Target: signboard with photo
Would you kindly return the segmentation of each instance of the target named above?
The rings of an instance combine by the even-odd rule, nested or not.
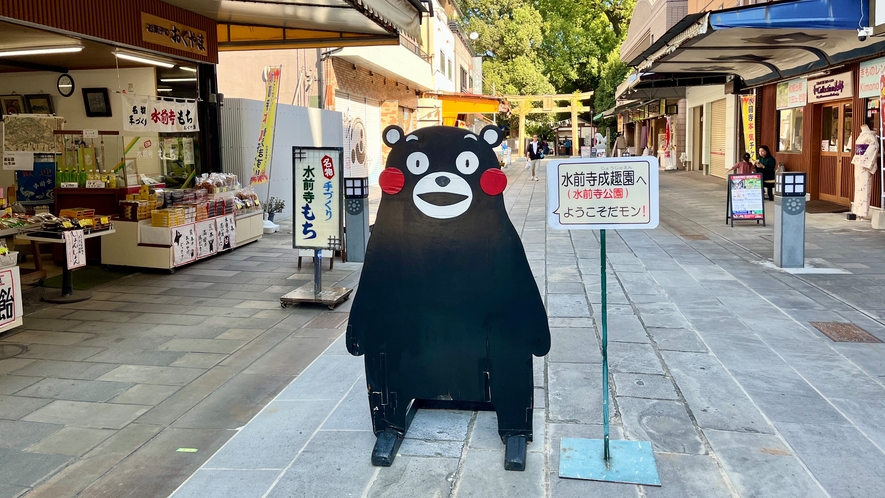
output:
[[[742,175],[728,175],[727,211],[726,222],[730,221],[732,227],[735,220],[754,220],[758,223],[761,219],[764,227],[765,219],[763,201],[763,183],[761,174],[746,174]]]

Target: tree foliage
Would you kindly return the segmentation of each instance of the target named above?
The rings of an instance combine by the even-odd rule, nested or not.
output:
[[[626,36],[635,0],[460,0],[465,33],[475,32],[479,35],[474,45],[477,55],[483,56],[484,92],[491,92],[493,86],[498,93],[515,94],[570,93],[574,91],[596,91],[593,107],[599,112],[613,105],[615,88],[624,78],[627,69],[619,59],[619,47]]]

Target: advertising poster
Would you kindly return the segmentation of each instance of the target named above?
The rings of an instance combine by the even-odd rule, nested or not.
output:
[[[216,219],[216,227],[217,245],[218,251],[224,251],[232,249],[236,246],[236,225],[234,215],[227,215]]]
[[[659,219],[658,198],[658,160],[653,157],[642,156],[626,158],[570,159],[549,162],[548,167],[548,219],[548,224],[553,228],[578,229],[649,229],[657,227]]]
[[[760,220],[764,219],[763,199],[762,178],[762,174],[751,174],[747,175],[729,175],[729,193],[731,217],[736,220]]]
[[[755,122],[755,118],[756,106],[755,102],[756,98],[755,95],[741,95],[741,109],[743,120],[743,127],[746,150],[751,156],[750,160],[751,164],[755,162],[757,149],[756,145]]]
[[[124,131],[143,132],[192,132],[199,131],[199,125],[197,117],[197,104],[195,100],[189,99],[182,99],[168,100],[150,96],[123,93],[123,127]]]
[[[180,266],[191,262],[197,259],[196,234],[195,224],[188,224],[171,228],[173,257],[173,266]]]
[[[260,184],[268,182],[267,170],[271,160],[277,106],[281,73],[281,67],[270,68],[267,72],[265,105],[257,143],[256,153],[250,185]]]
[[[294,172],[293,176],[295,199],[293,230],[293,248],[324,249],[340,245],[342,238],[342,192],[343,184],[340,161],[341,151],[337,149],[329,149],[293,148],[293,158]]]

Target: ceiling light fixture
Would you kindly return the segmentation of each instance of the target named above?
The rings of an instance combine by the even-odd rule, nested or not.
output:
[[[172,88],[159,88],[158,87],[157,92],[171,92],[172,90]]]
[[[192,77],[194,78],[162,78],[161,77],[160,82],[166,83],[183,82],[196,82],[198,78]]]
[[[153,65],[165,68],[173,68],[176,64],[140,55],[133,54],[128,52],[114,51],[113,55],[120,59],[121,59]]]
[[[82,51],[84,47],[81,45],[74,45],[70,46],[40,47],[19,48],[15,49],[0,50],[0,57],[22,56],[64,53],[74,53]]]
[[[194,73],[198,72],[197,71],[197,69],[192,67],[187,66],[183,66],[179,65],[178,67],[179,69]]]

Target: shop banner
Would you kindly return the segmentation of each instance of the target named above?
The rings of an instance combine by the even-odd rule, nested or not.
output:
[[[256,155],[250,185],[260,184],[268,182],[267,170],[271,160],[275,127],[275,121],[281,74],[281,67],[272,67],[267,72],[266,96],[263,117],[257,142]]]
[[[858,97],[863,98],[879,98],[880,94],[880,81],[882,76],[885,75],[885,58],[880,58],[860,63],[859,78]]]
[[[218,251],[225,251],[233,249],[236,245],[236,225],[234,215],[227,215],[216,218],[216,225],[217,245]]]
[[[86,265],[85,245],[84,240],[84,234],[83,230],[71,230],[63,232],[64,242],[65,240],[66,263],[68,269],[75,269]]]
[[[750,160],[751,164],[755,162],[757,149],[756,145],[755,124],[755,95],[741,95],[741,109],[744,127],[743,127],[746,150],[751,156]]]
[[[197,117],[197,103],[193,100],[168,100],[155,97],[123,93],[123,127],[124,131],[141,132],[194,132],[199,131],[199,125]]]
[[[342,238],[342,219],[341,215],[342,201],[341,193],[343,185],[339,159],[341,155],[340,151],[335,149],[319,149],[293,148],[295,206],[293,229],[293,247],[307,249],[328,249],[340,247]]]
[[[807,86],[807,81],[804,77],[777,84],[776,99],[776,109],[780,110],[798,107],[802,107],[806,105],[808,95]]]
[[[811,103],[827,101],[853,97],[853,72],[847,72],[808,81],[808,102]]]
[[[218,250],[217,239],[217,234],[216,220],[212,219],[195,223],[195,228],[197,236],[197,258],[204,258],[216,254]]]
[[[19,268],[15,265],[14,267],[0,270],[0,327],[11,323],[23,315],[23,307],[20,292]]]
[[[195,225],[192,223],[171,228],[173,259],[173,266],[177,267],[192,262],[197,258],[196,237],[196,232]]]

